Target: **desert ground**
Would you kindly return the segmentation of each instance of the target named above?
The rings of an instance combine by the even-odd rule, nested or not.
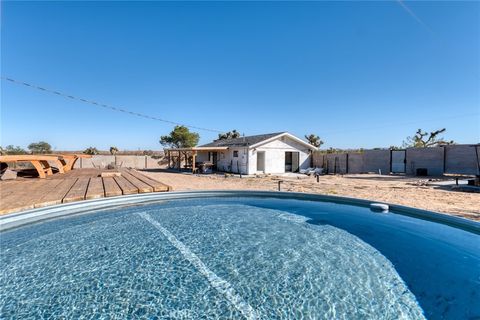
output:
[[[142,171],[142,173],[171,186],[174,191],[199,190],[278,190],[278,180],[282,180],[282,191],[304,192],[351,197],[414,207],[462,217],[474,220],[480,221],[480,193],[457,191],[449,187],[438,185],[442,182],[437,179],[430,181],[416,177],[411,177],[369,174],[331,175],[320,176],[318,184],[315,177],[303,177],[299,175],[283,176],[264,175],[253,177],[226,176],[218,174],[202,175],[196,175],[159,170]]]

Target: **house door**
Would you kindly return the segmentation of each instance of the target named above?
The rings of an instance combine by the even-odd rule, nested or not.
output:
[[[285,152],[285,172],[297,172],[299,169],[299,152]]]
[[[285,172],[292,172],[292,152],[285,152]]]
[[[299,152],[292,152],[292,172],[298,172],[299,170]]]
[[[406,171],[406,150],[392,150],[391,153],[391,172],[394,173],[405,173]]]
[[[208,161],[212,163],[212,170],[217,170],[218,154],[217,152],[209,152],[208,155]]]
[[[217,166],[218,154],[217,152],[211,152],[210,155],[209,159],[212,163],[213,164],[212,168],[213,170],[217,170]]]
[[[259,172],[265,172],[265,153],[264,151],[261,151],[257,152],[257,166],[256,171]]]

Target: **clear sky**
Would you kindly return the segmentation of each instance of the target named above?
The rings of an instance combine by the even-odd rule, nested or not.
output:
[[[1,75],[115,106],[181,123],[225,131],[236,129],[246,135],[284,131],[300,136],[314,132],[326,141],[325,147],[384,147],[401,144],[403,139],[420,128],[430,130],[447,127],[446,138],[462,143],[475,143],[480,141],[480,2],[440,1],[412,2],[145,2],[1,2]],[[34,141],[46,140],[56,149],[73,150],[93,146],[104,150],[114,145],[122,149],[160,149],[159,137],[171,131],[172,125],[100,108],[1,80],[1,146],[11,144],[25,146]],[[204,144],[216,137],[216,132],[198,131]]]

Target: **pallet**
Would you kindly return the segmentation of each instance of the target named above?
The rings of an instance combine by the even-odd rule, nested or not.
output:
[[[0,182],[0,214],[4,214],[63,203],[67,203],[84,200],[140,193],[157,192],[164,192],[172,190],[169,186],[144,175],[137,171],[132,169],[120,169],[121,176],[100,177],[102,170],[86,170],[80,169],[68,172],[60,176],[44,179],[22,179],[15,181],[8,181]]]

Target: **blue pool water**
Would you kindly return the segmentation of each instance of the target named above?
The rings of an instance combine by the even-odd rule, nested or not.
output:
[[[0,319],[51,318],[91,318],[202,319],[437,319],[474,319],[480,317],[480,236],[457,228],[392,213],[375,213],[364,207],[323,202],[268,198],[207,198],[162,201],[158,203],[105,210],[35,223],[1,233]]]

